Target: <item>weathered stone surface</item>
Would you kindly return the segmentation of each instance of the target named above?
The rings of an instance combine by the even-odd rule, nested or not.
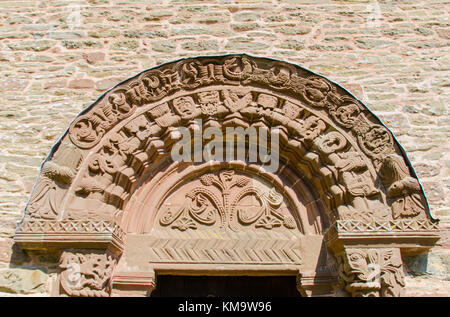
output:
[[[116,30],[101,30],[97,31],[88,31],[88,36],[89,36],[93,38],[114,38],[119,36],[120,34],[120,32]]]
[[[188,50],[196,51],[213,50],[217,50],[218,48],[218,42],[214,40],[207,41],[205,40],[195,42],[191,41],[182,44],[182,48]]]
[[[287,40],[278,45],[278,47],[282,48],[287,49],[301,50],[305,48],[305,45],[303,40],[291,39],[287,39]]]
[[[310,27],[299,25],[301,26],[296,26],[292,27],[290,26],[286,26],[280,27],[276,29],[276,32],[282,33],[288,35],[302,35],[310,33],[312,29]]]
[[[116,78],[108,78],[97,81],[95,84],[95,86],[97,90],[106,90],[115,86],[119,81],[120,83],[120,79]]]
[[[54,42],[44,40],[40,40],[38,41],[28,41],[13,43],[8,44],[8,46],[11,50],[18,51],[24,50],[27,51],[36,51],[38,52],[47,50],[52,47],[56,43]]]
[[[123,0],[112,5],[110,0],[89,1],[89,11],[81,4],[80,21],[68,19],[71,6],[62,2],[54,5],[29,1],[0,1],[1,38],[0,49],[1,79],[0,144],[3,151],[0,157],[0,177],[4,191],[0,192],[0,238],[12,239],[42,161],[57,138],[63,134],[71,120],[105,90],[145,69],[168,61],[199,54],[224,54],[238,51],[294,62],[340,83],[378,114],[394,118],[386,123],[396,134],[412,161],[422,182],[434,182],[437,194],[430,207],[441,219],[441,226],[449,226],[450,220],[448,213],[450,192],[448,136],[450,124],[447,95],[449,62],[447,56],[449,32],[442,1],[423,1],[404,0],[395,6],[379,0],[381,20],[376,20],[373,1],[290,0],[282,1],[245,0],[239,1],[165,1],[150,0],[141,5],[134,1]],[[407,277],[407,289],[412,286],[414,297],[432,294],[449,294],[450,290],[441,276],[437,280],[431,272],[428,278]],[[138,41],[138,48],[114,47],[115,43],[130,39]],[[81,89],[69,88],[68,84],[81,78],[93,80],[80,85]]]
[[[414,165],[415,169],[419,176],[419,178],[432,177],[433,177],[439,174],[441,169],[439,165],[432,164],[434,165],[423,163],[419,163]]]
[[[10,261],[13,250],[12,249],[13,243],[10,239],[0,238],[0,264],[3,263],[9,263]]]
[[[394,41],[375,39],[357,39],[356,42],[357,46],[364,49],[365,49],[385,48],[396,44]]]
[[[432,275],[437,276],[441,276],[450,282],[450,251],[433,251],[428,256],[428,267],[427,272]]]
[[[259,28],[259,24],[257,23],[240,23],[238,24],[231,24],[231,27],[234,31],[239,32],[243,32],[248,31],[255,30]]]
[[[160,40],[152,42],[152,49],[157,52],[163,52],[167,53],[174,52],[176,48],[176,44],[173,43],[173,42],[166,40]]]
[[[239,12],[233,15],[233,19],[236,21],[243,22],[247,22],[254,21],[260,19],[260,14],[259,14],[255,12]]]
[[[437,203],[442,202],[445,198],[445,194],[441,184],[437,182],[427,181],[423,181],[422,184],[424,186],[425,192],[430,203]]]
[[[231,51],[244,50],[262,50],[268,48],[268,45],[262,42],[254,42],[245,38],[237,38],[228,40],[226,45],[225,48],[231,50]]]
[[[27,294],[42,293],[47,291],[47,285],[48,276],[40,270],[26,269],[0,269],[0,291],[18,294]]]
[[[410,297],[448,297],[450,290],[450,281],[446,281],[438,278],[428,277],[419,277],[407,276],[405,280],[406,284],[406,290],[405,296]]]
[[[84,36],[84,33],[79,31],[75,31],[71,32],[50,32],[45,36],[52,39],[60,39],[58,40],[65,39],[75,39],[80,38]]]
[[[104,61],[105,59],[105,53],[101,52],[89,52],[91,53],[87,53],[83,54],[83,58],[90,64],[95,64],[100,61]]]
[[[64,40],[61,45],[68,49],[75,49],[94,48],[99,48],[103,47],[103,44],[101,42],[97,41],[90,40],[80,41],[68,41]]]
[[[116,42],[111,45],[111,49],[116,50],[133,50],[139,47],[139,45],[138,41],[134,40],[127,40],[125,41],[120,41]]]
[[[437,34],[442,38],[447,39],[447,40],[450,39],[450,32],[447,27],[446,29],[436,29]]]
[[[23,91],[28,85],[29,81],[24,79],[14,78],[4,78],[0,79],[0,91],[4,92],[5,91]]]
[[[89,79],[80,79],[76,80],[73,80],[69,82],[69,88],[80,89],[94,88],[94,81]]]

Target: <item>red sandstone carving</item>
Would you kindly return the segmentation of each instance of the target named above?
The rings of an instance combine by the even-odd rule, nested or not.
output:
[[[340,280],[346,291],[356,296],[399,296],[403,285],[399,251],[413,252],[431,247],[436,240],[437,223],[430,217],[423,192],[418,181],[405,164],[405,157],[394,143],[392,135],[361,103],[335,84],[296,66],[277,61],[237,55],[181,60],[144,72],[108,92],[74,121],[50,160],[45,161],[15,238],[26,249],[81,249],[62,254],[60,279],[63,293],[72,296],[109,296],[115,258],[124,248],[122,266],[136,262],[134,267],[145,265],[169,265],[182,268],[186,265],[225,265],[231,272],[242,271],[248,265],[260,265],[277,272],[288,269],[300,273],[299,287],[314,288],[314,276],[325,275],[321,281],[330,287],[336,270],[329,266],[313,274],[300,272],[316,260],[302,260],[317,249],[301,249],[298,241],[324,235],[327,247],[341,262]],[[280,135],[280,170],[276,173],[263,173],[258,164],[239,162],[197,166],[170,161],[169,153],[177,139],[176,127],[196,128],[195,119],[207,120],[205,126],[277,128]],[[144,282],[146,272],[123,271],[118,283],[122,287],[133,284],[135,275],[140,276],[139,285],[154,285],[154,277]],[[193,241],[192,233],[224,237],[217,250],[210,250],[208,239]],[[152,240],[135,247],[125,244],[124,231]],[[140,262],[133,252],[142,247],[148,248],[150,257],[146,263]],[[78,283],[74,285],[71,266],[80,266]],[[251,237],[250,248],[238,237],[246,231]],[[257,248],[265,241],[272,241],[272,247]],[[348,247],[363,243],[365,248]],[[113,257],[107,249],[117,253]],[[192,242],[198,246],[191,250]]]
[[[219,228],[223,229],[227,226],[234,231],[239,231],[238,223],[246,226],[254,224],[255,228],[260,228],[271,229],[275,227],[285,226],[290,229],[296,228],[294,219],[290,216],[283,213],[279,210],[283,202],[283,196],[278,193],[274,188],[264,190],[253,186],[250,178],[240,175],[235,175],[234,170],[222,170],[216,175],[212,173],[200,176],[200,180],[204,187],[196,187],[185,193],[185,200],[181,207],[176,210],[171,208],[165,211],[160,220],[161,225],[184,231],[188,229],[197,229],[197,223],[209,226],[215,224],[217,219],[221,219]],[[221,197],[209,189],[210,186],[216,186],[220,191]]]

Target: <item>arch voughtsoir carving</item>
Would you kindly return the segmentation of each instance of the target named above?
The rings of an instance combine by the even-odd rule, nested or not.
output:
[[[61,293],[73,296],[109,296],[114,290],[139,289],[148,294],[155,286],[155,272],[196,270],[190,264],[196,264],[207,273],[222,265],[225,273],[256,271],[298,275],[298,288],[305,295],[331,294],[333,288],[355,296],[396,296],[401,294],[403,283],[401,254],[420,252],[432,246],[438,238],[436,221],[431,218],[423,190],[405,154],[389,130],[360,102],[341,87],[300,67],[280,61],[241,55],[185,59],[150,69],[121,83],[106,93],[77,117],[44,163],[14,240],[27,250],[64,250],[61,257]],[[227,127],[274,129],[270,138],[279,137],[280,166],[275,173],[265,170],[262,162],[247,161],[190,163],[173,161],[169,153],[180,138],[179,127],[186,127],[193,133],[214,126],[225,131]],[[91,261],[97,261],[96,273],[78,272],[83,283],[74,285],[67,282],[68,271],[75,266],[89,267]],[[147,250],[149,265],[134,272],[129,269],[137,258],[133,243]],[[315,243],[316,259],[305,258],[305,250]],[[211,252],[209,243],[222,234],[222,240]],[[170,252],[157,246],[159,240],[173,246]],[[257,244],[271,239],[273,246],[257,248]],[[253,247],[243,245],[242,234],[246,234]],[[319,262],[319,252],[328,258]]]

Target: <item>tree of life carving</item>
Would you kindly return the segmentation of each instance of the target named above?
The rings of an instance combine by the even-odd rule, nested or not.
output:
[[[295,220],[289,215],[282,212],[283,196],[277,192],[275,188],[267,189],[262,189],[252,185],[251,178],[246,176],[236,175],[234,170],[222,170],[216,174],[210,173],[201,176],[200,181],[203,186],[193,188],[186,193],[184,203],[178,208],[169,207],[163,212],[159,224],[183,231],[190,229],[197,229],[199,224],[210,226],[214,225],[220,219],[219,229],[223,229],[227,227],[234,231],[239,231],[239,225],[246,226],[254,225],[255,229],[259,228],[270,229],[283,226],[289,229],[296,228]],[[211,190],[212,185],[220,191],[221,197]]]

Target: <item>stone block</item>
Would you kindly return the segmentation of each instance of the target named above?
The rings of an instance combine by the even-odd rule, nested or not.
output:
[[[253,12],[241,12],[233,14],[233,20],[239,22],[250,22],[255,21],[260,19],[260,14]]]
[[[18,294],[26,294],[41,293],[47,291],[47,285],[48,275],[43,272],[39,270],[33,269],[23,269],[16,268],[12,269],[8,269],[0,270],[0,291]]]
[[[229,39],[225,47],[226,49],[231,50],[239,51],[242,50],[263,50],[269,48],[269,45],[265,43],[249,41],[248,39]]]
[[[56,44],[55,43],[55,42],[44,40],[40,40],[36,41],[31,41],[15,42],[7,44],[7,45],[11,50],[18,51],[34,51],[38,52],[47,50]]]
[[[422,184],[424,188],[427,198],[430,203],[443,203],[445,200],[446,196],[441,184],[439,182],[433,181],[423,181]]]
[[[70,31],[66,32],[50,32],[45,36],[52,39],[75,39],[80,38],[84,36],[84,33],[80,31]]]
[[[82,41],[64,41],[66,40],[62,41],[62,46],[68,49],[76,49],[95,48],[99,48],[103,47],[103,44],[101,42],[97,41],[88,40]]]
[[[389,47],[395,45],[395,42],[390,40],[376,39],[357,39],[356,41],[356,45],[361,48],[364,49],[377,49]]]

